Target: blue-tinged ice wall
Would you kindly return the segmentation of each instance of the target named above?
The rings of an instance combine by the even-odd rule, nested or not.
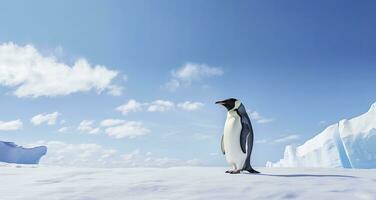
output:
[[[376,103],[374,103],[369,110],[369,111],[357,117],[347,120],[343,120],[326,128],[325,130],[296,148],[290,145],[287,146],[285,150],[284,157],[275,163],[268,162],[266,166],[281,167],[320,167],[329,168],[333,167],[354,168],[376,168]]]
[[[45,155],[47,151],[47,147],[43,146],[36,147],[32,148],[25,148],[17,145],[11,142],[6,142],[0,141],[0,162],[14,163],[21,164],[38,164],[41,157]]]

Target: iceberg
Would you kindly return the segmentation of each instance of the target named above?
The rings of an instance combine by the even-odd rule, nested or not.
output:
[[[335,124],[329,126],[325,130],[306,142],[300,146],[287,145],[285,148],[284,157],[275,163],[267,162],[266,167],[311,167],[334,168],[362,168],[367,169],[372,168],[376,168],[376,104],[375,102],[367,112],[350,120],[344,119]]]
[[[12,142],[8,142],[0,141],[0,162],[12,163],[21,164],[38,164],[41,157],[45,155],[47,151],[47,147],[43,146],[36,147],[32,148],[25,148],[21,146],[19,146]]]

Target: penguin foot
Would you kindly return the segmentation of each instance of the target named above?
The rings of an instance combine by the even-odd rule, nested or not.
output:
[[[226,173],[235,174],[239,174],[241,170],[227,170]]]

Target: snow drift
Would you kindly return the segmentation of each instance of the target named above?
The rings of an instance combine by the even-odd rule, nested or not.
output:
[[[33,148],[24,148],[15,144],[11,142],[6,142],[0,141],[0,162],[14,163],[21,164],[38,164],[41,157],[45,155],[47,151],[47,147],[43,146],[41,146]]]
[[[375,188],[376,169],[364,170],[352,169],[348,170],[335,168],[331,169],[318,168],[314,169],[278,168],[257,168],[262,174],[252,174],[244,173],[233,175],[224,173],[227,168],[217,167],[184,167],[162,168],[77,168],[46,166],[32,167],[8,164],[4,166],[0,165],[0,188],[1,200],[213,200],[325,200],[375,200],[376,193]]]
[[[267,167],[332,167],[355,168],[376,168],[376,103],[374,103],[369,110],[369,111],[364,114],[349,120],[344,119],[339,122],[328,127],[325,130],[306,142],[302,145],[295,148],[293,145],[286,146],[283,158],[276,163],[267,162]]]

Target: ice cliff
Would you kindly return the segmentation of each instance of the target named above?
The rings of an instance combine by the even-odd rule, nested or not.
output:
[[[47,147],[43,146],[41,146],[33,148],[25,148],[17,145],[11,142],[6,142],[0,141],[0,162],[12,163],[23,164],[38,164],[41,157],[45,155],[47,151]]]
[[[347,120],[343,120],[326,128],[325,130],[306,142],[302,145],[297,147],[290,145],[286,146],[283,159],[275,163],[268,162],[267,167],[321,167],[330,168],[334,167],[353,168],[376,168],[376,103],[374,103],[369,110],[369,111],[357,117]]]

